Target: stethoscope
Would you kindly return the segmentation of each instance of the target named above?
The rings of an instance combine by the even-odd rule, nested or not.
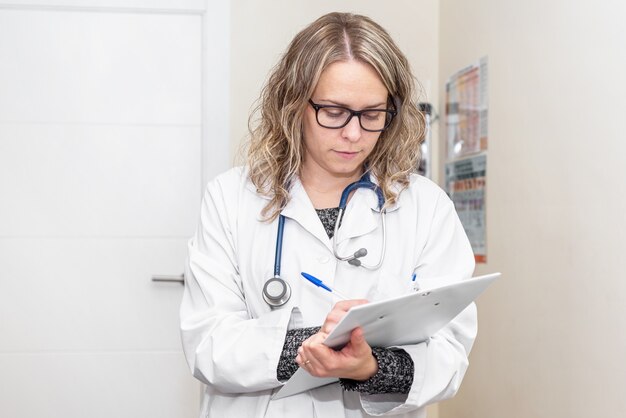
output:
[[[333,245],[333,253],[336,259],[347,262],[356,267],[362,267],[369,270],[377,270],[382,264],[386,249],[386,224],[385,222],[386,212],[383,208],[385,201],[384,195],[379,186],[375,184],[370,180],[369,173],[366,172],[359,180],[347,186],[342,193],[340,200],[337,219],[334,226]],[[382,228],[382,246],[378,263],[374,265],[368,265],[361,262],[360,258],[368,254],[368,250],[362,247],[349,256],[342,256],[338,254],[337,247],[337,234],[350,194],[360,188],[366,188],[372,190],[377,195],[378,203],[378,208],[380,212]],[[288,302],[291,296],[291,288],[289,284],[280,277],[282,247],[283,241],[285,217],[280,215],[278,221],[275,255],[274,269],[274,273],[273,277],[267,280],[263,287],[262,295],[266,303],[273,308],[279,307]]]

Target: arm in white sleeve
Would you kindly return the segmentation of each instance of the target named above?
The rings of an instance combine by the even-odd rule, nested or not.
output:
[[[468,357],[477,333],[477,321],[475,304],[471,304],[452,321],[427,341],[420,344],[401,346],[411,357],[414,363],[414,375],[412,387],[408,394],[397,394],[361,395],[362,406],[370,415],[393,415],[405,413],[454,396],[458,390],[468,366]],[[453,280],[458,280],[471,277],[474,267],[474,257],[467,237],[449,198],[442,192],[438,200],[431,224],[428,241],[419,258],[416,273],[418,278],[429,278],[422,286],[434,287],[446,284]]]
[[[189,244],[189,254],[184,293],[180,311],[183,348],[189,366],[194,376],[222,393],[243,393],[269,389],[281,385],[275,374],[292,311],[287,309],[272,311],[255,319],[250,318],[246,304],[246,295],[238,272],[237,255],[231,230],[231,224],[223,193],[218,182],[214,181],[208,187],[202,204],[200,225],[196,234]]]

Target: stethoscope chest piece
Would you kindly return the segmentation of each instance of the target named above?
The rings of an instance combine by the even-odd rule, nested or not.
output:
[[[264,285],[262,293],[263,298],[268,305],[273,308],[281,306],[288,302],[291,296],[291,289],[288,283],[284,280],[276,276],[266,281]]]

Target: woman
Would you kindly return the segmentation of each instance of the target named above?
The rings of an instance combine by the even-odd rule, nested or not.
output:
[[[207,384],[202,416],[273,417],[357,417],[389,414],[415,417],[424,416],[424,405],[453,396],[462,380],[476,331],[475,307],[471,306],[427,342],[399,347],[369,347],[359,327],[352,333],[350,342],[338,352],[321,344],[327,334],[351,306],[410,293],[413,274],[423,286],[470,277],[474,268],[472,251],[450,200],[435,184],[415,174],[425,124],[414,103],[414,85],[408,62],[383,28],[364,16],[330,13],[312,23],[294,38],[262,92],[259,121],[252,131],[246,166],[232,169],[210,182],[203,200],[199,230],[189,245],[189,259],[181,316],[183,347],[193,375]],[[315,376],[340,378],[339,382],[281,399],[270,398],[300,366]],[[369,177],[379,188],[383,203],[371,189],[361,188],[346,194],[347,203],[342,217],[337,207],[346,186]],[[333,296],[301,278],[301,271],[312,274],[353,300],[336,303]],[[280,222],[283,226],[283,249],[275,247]],[[268,281],[279,268],[281,280]],[[274,263],[277,252],[282,262]]]

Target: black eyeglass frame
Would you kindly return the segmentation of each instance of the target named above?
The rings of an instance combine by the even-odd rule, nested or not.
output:
[[[332,105],[323,105],[315,103],[310,98],[308,101],[315,111],[317,123],[321,126],[328,129],[340,129],[345,127],[351,121],[354,116],[357,116],[361,129],[368,132],[381,132],[388,128],[397,114],[397,110],[395,108],[391,109],[365,109],[358,111],[342,106]],[[324,125],[320,123],[318,114],[320,109],[326,109],[324,108],[339,109],[347,111],[351,114],[341,126],[332,127]],[[372,111],[384,112],[387,113],[385,124],[383,128],[374,130],[365,128],[362,123],[361,118],[361,114]]]

